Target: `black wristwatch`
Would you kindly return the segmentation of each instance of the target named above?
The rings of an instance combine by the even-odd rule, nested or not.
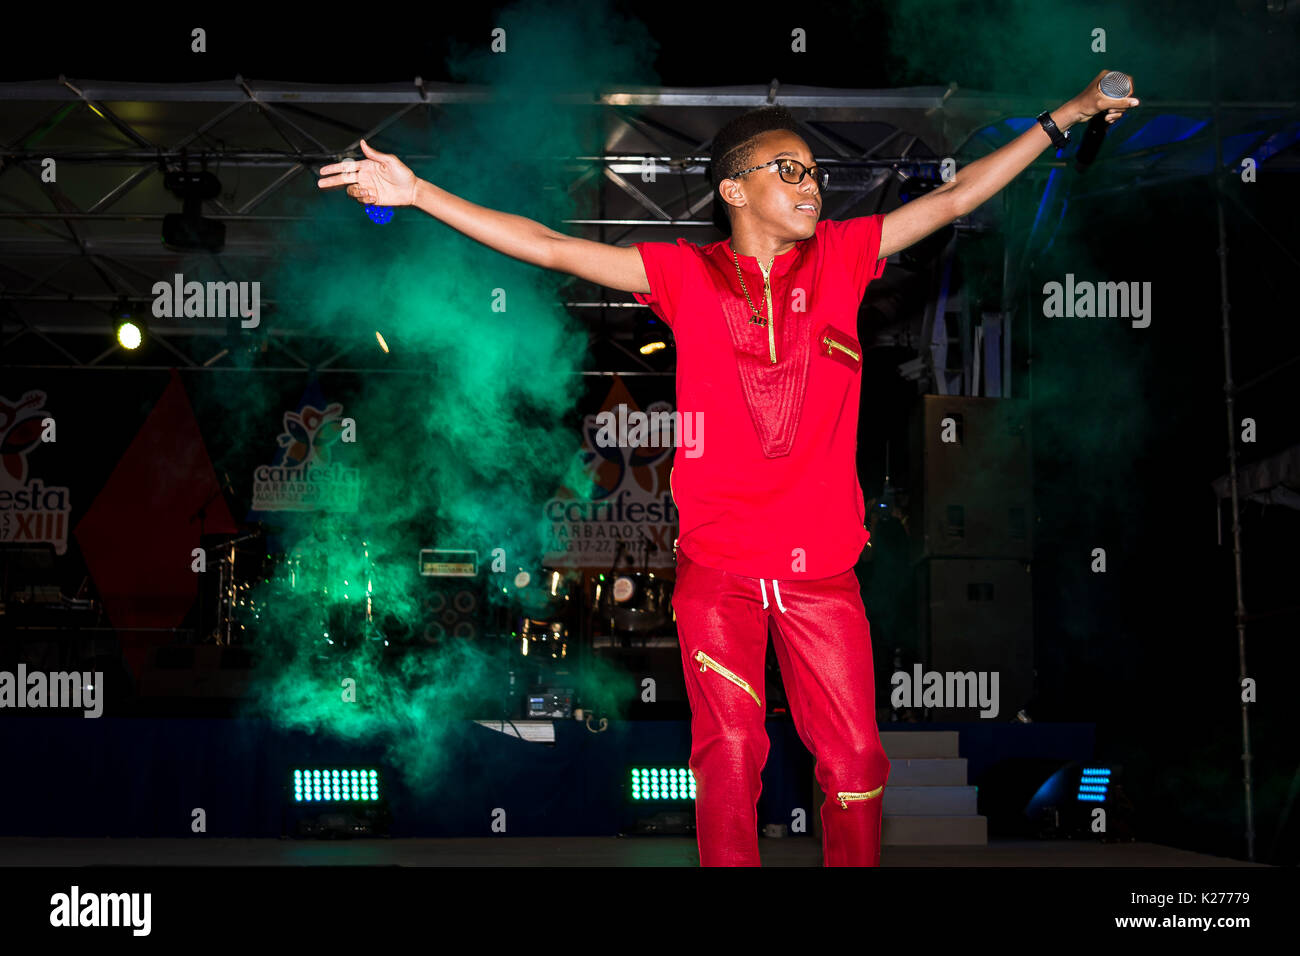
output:
[[[1049,110],[1044,110],[1036,119],[1049,136],[1054,146],[1059,150],[1065,148],[1069,141],[1069,133],[1058,128],[1052,118]]]

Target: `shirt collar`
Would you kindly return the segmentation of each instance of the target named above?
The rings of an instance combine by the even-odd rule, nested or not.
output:
[[[781,276],[792,270],[801,256],[804,247],[813,237],[797,241],[791,249],[775,257],[770,273],[771,276]],[[726,257],[734,262],[733,255],[739,262],[743,271],[763,272],[756,257],[742,255],[735,253],[731,245],[731,240],[729,236],[724,242],[723,247]]]

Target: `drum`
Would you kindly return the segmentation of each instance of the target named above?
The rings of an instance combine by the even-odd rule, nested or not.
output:
[[[601,588],[598,606],[600,614],[609,620],[614,630],[634,634],[645,634],[670,628],[672,620],[672,582],[655,576],[652,572],[620,572],[605,580]]]
[[[510,596],[510,613],[519,652],[522,656],[558,660],[566,657],[571,624],[576,605],[574,595],[580,593],[580,576],[572,570],[543,567],[537,570],[519,569],[507,585]]]
[[[525,617],[519,621],[517,638],[519,642],[518,648],[521,655],[530,659],[559,661],[567,658],[567,646],[569,638],[569,629],[563,621],[543,621]]]
[[[572,609],[573,595],[578,589],[577,576],[570,570],[555,569],[544,567],[538,570],[520,569],[507,585],[512,606],[518,614],[549,622],[567,617]]]

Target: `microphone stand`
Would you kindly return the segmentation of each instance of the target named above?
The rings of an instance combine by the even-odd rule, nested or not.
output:
[[[190,524],[197,519],[200,525],[200,535],[199,546],[204,550],[206,570],[206,551],[203,547],[207,507],[224,491],[224,486],[219,486],[189,517]],[[200,586],[198,605],[198,627],[196,631],[205,627],[205,609],[204,588]],[[212,631],[202,635],[205,641],[207,637],[212,636]]]
[[[648,575],[649,573],[649,562],[651,552],[658,550],[651,539],[645,535],[644,530],[638,529],[638,531],[645,544],[642,573]]]
[[[608,615],[602,614],[602,618],[608,620],[611,642],[612,647],[615,638],[614,631],[613,605],[614,601],[613,596],[614,581],[617,576],[619,560],[626,546],[621,538],[616,541],[616,545],[610,571],[610,579],[601,598],[601,602],[608,611]]]

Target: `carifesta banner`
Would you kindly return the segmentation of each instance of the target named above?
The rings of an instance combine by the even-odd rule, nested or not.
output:
[[[0,543],[18,545],[52,544],[57,555],[66,553],[71,507],[70,493],[68,487],[47,485],[29,459],[32,453],[53,435],[53,415],[47,408],[47,396],[43,391],[31,390],[12,401],[0,395]]]
[[[633,555],[635,569],[670,570],[675,568],[673,544],[678,532],[678,513],[671,496],[670,477],[678,428],[673,402],[653,400],[643,409],[632,396],[621,376],[616,376],[598,411],[583,418],[581,460],[594,485],[588,500],[563,487],[543,505],[550,537],[544,562],[547,566],[609,572],[617,554],[621,566],[626,566],[624,556]]]
[[[269,464],[257,466],[253,471],[250,520],[257,520],[258,514],[270,512],[321,512],[355,513],[359,507],[361,483],[360,470],[334,460],[334,447],[345,433],[344,410],[341,403],[327,401],[317,380],[312,380],[307,386],[295,409],[284,411],[275,440],[276,449]]]

